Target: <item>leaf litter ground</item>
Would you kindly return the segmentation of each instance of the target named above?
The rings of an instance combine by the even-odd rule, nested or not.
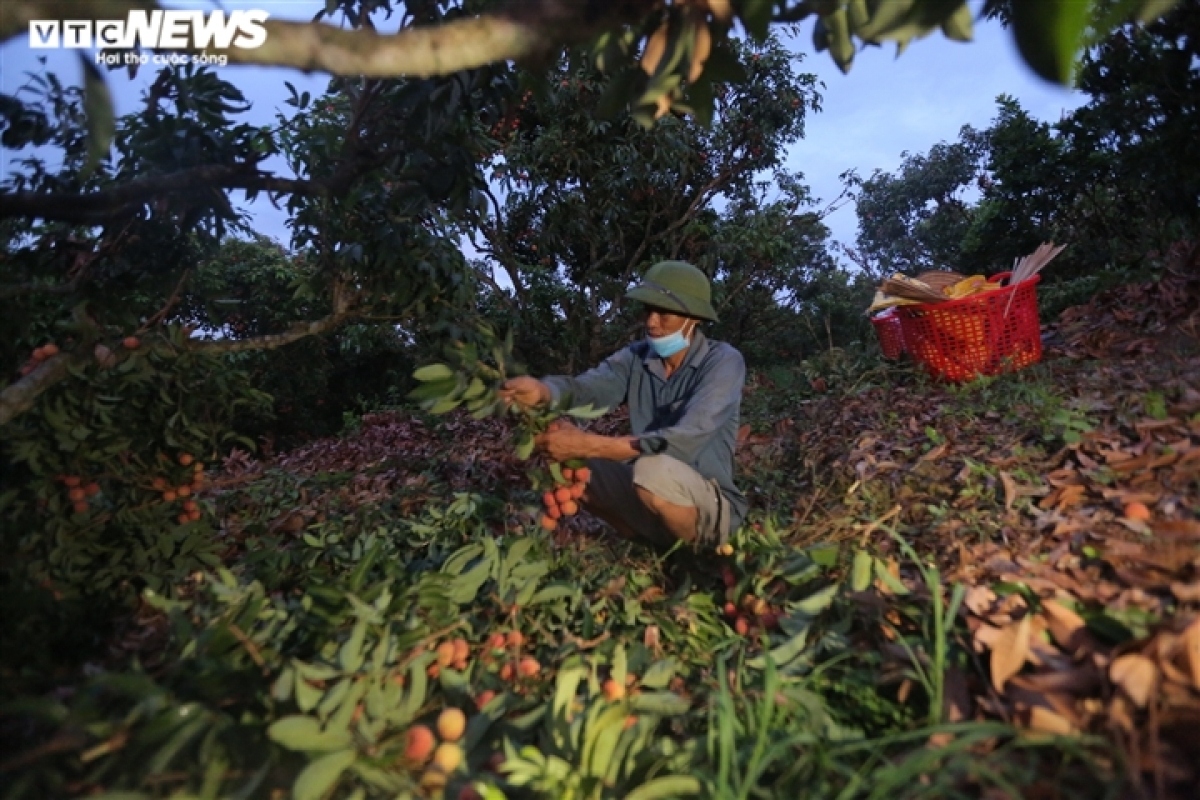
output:
[[[1154,285],[1125,287],[1065,313],[1050,333],[1045,363],[1032,372],[960,388],[936,386],[908,375],[842,396],[835,387],[758,434],[744,429],[739,457],[743,476],[765,475],[753,500],[791,518],[779,538],[797,546],[843,541],[880,548],[892,572],[909,593],[926,590],[884,529],[909,541],[922,558],[937,561],[947,582],[966,585],[963,616],[977,670],[950,668],[946,720],[999,719],[1031,732],[1070,736],[1086,733],[1108,736],[1139,775],[1135,783],[1150,794],[1169,795],[1200,780],[1200,520],[1200,363],[1195,282],[1175,274]],[[357,435],[313,444],[280,458],[276,466],[299,473],[341,471],[354,475],[335,493],[355,503],[378,502],[413,477],[412,465],[425,463],[454,489],[509,493],[523,481],[502,423],[462,418],[431,428],[404,413],[366,416]],[[908,651],[887,645],[886,625],[882,632],[883,672],[897,678],[896,696],[911,693]],[[582,520],[557,535],[559,547],[604,548],[606,543],[577,538],[602,531]],[[1124,510],[1134,502],[1148,507],[1150,519],[1129,519]],[[619,413],[595,426],[616,433],[625,421]],[[877,579],[870,592],[889,598],[889,585]],[[638,552],[621,550],[635,569]],[[875,596],[862,604],[886,609]],[[526,523],[518,511],[511,524]]]
[[[457,416],[432,422],[401,411],[366,415],[355,430],[261,462],[236,452],[210,489],[232,573],[211,602],[203,576],[181,591],[181,606],[146,603],[123,629],[102,672],[128,671],[134,656],[180,707],[249,708],[285,748],[309,725],[295,710],[356,727],[360,753],[314,758],[299,775],[275,762],[264,785],[310,791],[318,773],[341,785],[436,794],[425,773],[400,760],[397,775],[378,770],[389,726],[366,730],[374,711],[303,699],[333,677],[279,684],[296,663],[327,676],[368,670],[355,653],[370,615],[361,602],[339,617],[330,610],[347,590],[374,598],[372,607],[408,609],[406,655],[375,665],[409,688],[419,668],[422,694],[401,701],[414,721],[456,704],[473,715],[467,762],[449,787],[503,787],[515,796],[617,796],[655,781],[632,756],[606,780],[589,784],[590,756],[521,725],[554,695],[620,705],[619,719],[650,719],[642,747],[682,794],[783,796],[1188,797],[1200,780],[1200,323],[1195,262],[1159,281],[1103,294],[1049,325],[1044,363],[1021,373],[957,387],[933,384],[905,365],[821,376],[827,392],[797,392],[759,375],[748,388],[738,454],[740,479],[755,508],[731,559],[679,552],[663,556],[614,540],[581,515],[546,539],[534,530],[537,505],[502,422]],[[153,796],[215,772],[212,764],[180,765],[190,751],[176,742],[148,775],[143,753],[122,769],[86,771],[121,757],[137,723],[98,723],[92,708],[87,736],[77,727],[0,765],[32,786],[47,780],[68,795],[135,787]],[[280,608],[298,595],[327,609],[304,634],[267,631],[228,597],[255,596]],[[385,547],[389,586],[413,585],[403,604],[367,587],[366,540]],[[530,576],[521,606],[512,564],[462,584],[489,547],[500,561],[519,548]],[[475,664],[438,673],[431,651],[449,636],[462,637]],[[567,776],[528,778],[537,764],[501,747],[505,739],[558,757]],[[274,699],[265,713],[247,685],[234,692],[214,676],[255,674]],[[599,697],[599,680],[626,672],[632,698]],[[183,667],[207,646],[208,696]],[[506,657],[486,644],[495,633],[520,629],[524,638]],[[617,433],[625,422],[619,411],[592,426]],[[501,695],[489,716],[478,710],[488,691]],[[196,632],[190,645],[175,626],[183,615]],[[590,669],[592,688],[575,689],[582,663]],[[505,678],[532,658],[539,669]],[[457,569],[453,583],[424,579]],[[335,593],[306,589],[324,581]]]

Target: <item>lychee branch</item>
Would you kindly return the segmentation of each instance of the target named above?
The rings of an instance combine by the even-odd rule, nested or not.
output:
[[[68,377],[72,365],[83,367],[93,360],[108,368],[115,365],[115,354],[105,348],[106,356],[98,354],[90,357],[61,353],[46,359],[26,375],[0,391],[0,427],[32,408],[37,397]],[[210,354],[224,354],[278,348],[306,337],[324,334],[338,327],[358,315],[356,310],[345,308],[321,319],[295,323],[287,332],[261,336],[243,340],[228,340],[197,342],[188,345],[188,350]]]
[[[427,26],[409,28],[394,34],[380,34],[368,28],[347,30],[323,23],[268,20],[266,42],[254,49],[231,48],[204,52],[225,56],[233,63],[290,67],[345,76],[385,77],[446,75],[499,62],[528,59],[544,55],[564,43],[583,41],[600,32],[642,19],[651,11],[663,5],[659,0],[515,0],[498,12]],[[31,20],[80,18],[79,4],[60,0],[8,0],[0,6],[0,42],[28,31]],[[143,0],[99,0],[84,15],[99,19],[123,17],[128,10],[157,8],[157,4]]]
[[[84,360],[67,353],[61,353],[45,360],[29,373],[0,392],[0,426],[6,424],[12,419],[30,409],[38,396],[67,377],[72,363],[83,364]]]
[[[313,181],[283,178],[259,171],[254,164],[209,165],[183,170],[168,174],[137,179],[122,186],[83,194],[67,193],[14,192],[0,193],[0,218],[27,217],[81,224],[95,224],[125,216],[149,200],[168,195],[190,193],[205,187],[311,195],[332,195],[339,186],[348,185],[364,167],[351,174],[340,174],[323,181]]]
[[[294,323],[288,331],[278,334],[270,334],[242,340],[222,340],[201,342],[189,345],[189,349],[209,354],[222,354],[274,349],[291,343],[306,337],[327,333],[358,315],[351,310],[333,314],[318,320]]]
[[[408,28],[395,34],[381,34],[369,29],[344,30],[331,25],[273,20],[266,22],[267,40],[260,48],[223,51],[232,63],[283,66],[347,76],[386,77],[404,76],[427,77],[450,74],[505,61],[519,61],[543,56],[562,44],[583,41],[596,34],[642,19],[653,9],[661,6],[660,0],[519,0],[509,3],[502,11],[430,26]]]
[[[52,284],[41,282],[30,282],[19,284],[0,285],[0,299],[30,294],[43,294],[60,295],[71,294],[78,290],[78,283],[74,280],[67,283]]]

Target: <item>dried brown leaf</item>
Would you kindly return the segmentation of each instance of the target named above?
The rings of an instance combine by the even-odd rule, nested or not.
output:
[[[1187,669],[1191,679],[1193,688],[1200,691],[1200,617],[1191,622],[1180,636],[1183,654],[1182,659]]]
[[[669,26],[665,21],[648,39],[641,61],[641,67],[646,74],[652,76],[656,73],[665,51],[668,42]]]
[[[1027,726],[1030,730],[1057,735],[1068,735],[1076,732],[1075,728],[1067,718],[1049,709],[1039,706],[1034,706],[1029,710]]]
[[[949,448],[948,444],[944,443],[935,447],[923,455],[919,460],[919,462],[933,462],[945,455]]]
[[[1144,708],[1152,695],[1158,680],[1158,669],[1152,660],[1138,653],[1130,653],[1115,659],[1109,667],[1109,676],[1113,683],[1120,687],[1138,708]]]
[[[1048,630],[1056,643],[1066,651],[1073,653],[1077,650],[1086,631],[1086,623],[1082,617],[1072,610],[1053,600],[1045,600],[1042,604],[1043,615],[1046,621]]]
[[[972,613],[978,616],[984,616],[993,606],[997,598],[995,593],[990,587],[977,585],[967,588],[962,604]]]
[[[658,625],[650,625],[645,629],[644,636],[644,645],[651,650],[657,650],[660,645],[660,631]]]
[[[1005,507],[1006,511],[1011,511],[1014,503],[1019,495],[1019,490],[1016,482],[1010,474],[1002,470],[999,474],[1005,491]]]
[[[700,21],[697,26],[695,34],[695,39],[688,77],[689,84],[698,80],[701,75],[712,48],[712,38],[710,29],[705,21]]]
[[[1002,692],[1007,681],[1019,672],[1029,655],[1032,617],[1027,615],[1019,621],[1004,628],[999,636],[993,644],[990,663],[993,686],[998,692]]]

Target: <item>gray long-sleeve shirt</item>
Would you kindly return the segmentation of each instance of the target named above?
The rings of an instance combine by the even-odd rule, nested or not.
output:
[[[697,470],[702,476],[716,481],[731,509],[731,533],[741,525],[749,505],[733,482],[734,454],[745,375],[745,362],[739,351],[727,343],[712,341],[696,330],[683,363],[668,379],[663,362],[646,340],[638,341],[613,354],[598,366],[576,377],[552,376],[543,379],[556,406],[566,394],[573,406],[591,404],[595,407],[612,409],[624,402],[628,404],[632,433],[637,439],[636,446],[644,455],[666,453]]]

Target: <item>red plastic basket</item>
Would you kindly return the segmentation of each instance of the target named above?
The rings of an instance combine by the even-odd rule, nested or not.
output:
[[[871,321],[874,328],[884,357],[890,359],[897,359],[906,351],[900,319],[892,308],[872,317]]]
[[[907,351],[935,377],[957,382],[970,380],[982,375],[992,375],[1021,369],[1040,360],[1042,349],[1036,292],[1039,275],[1018,284],[946,302],[899,306],[897,310]],[[1010,277],[1011,273],[1005,272],[991,277],[989,281],[998,283]]]

